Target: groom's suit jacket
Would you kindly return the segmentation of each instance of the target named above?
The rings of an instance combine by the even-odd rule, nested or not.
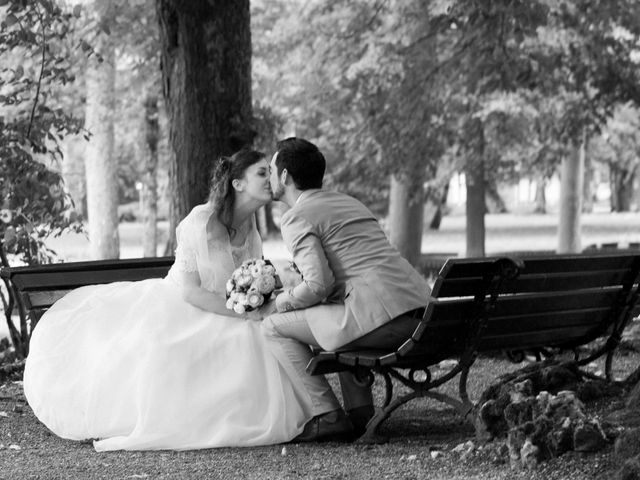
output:
[[[309,325],[320,346],[326,349],[336,349],[368,333],[404,313],[427,304],[430,292],[427,282],[391,245],[374,215],[361,203],[352,197],[340,193],[314,189],[303,192],[296,204],[281,217],[281,228],[283,239],[303,277],[303,282],[277,296],[276,305],[279,312],[303,309]]]

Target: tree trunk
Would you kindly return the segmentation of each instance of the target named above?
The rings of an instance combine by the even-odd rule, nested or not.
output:
[[[546,207],[546,194],[547,178],[541,175],[537,178],[536,183],[535,199],[534,201],[535,205],[534,212],[543,214],[547,212]]]
[[[483,257],[485,254],[485,215],[486,211],[485,200],[485,190],[484,167],[482,160],[475,162],[475,165],[468,166],[465,172],[466,186],[466,257]]]
[[[157,232],[158,200],[157,183],[158,149],[160,131],[159,126],[158,97],[154,94],[149,94],[145,101],[145,125],[147,150],[145,158],[143,177],[142,201],[143,229],[143,257],[153,257],[157,256]]]
[[[582,144],[576,150],[573,154],[568,157],[563,158],[561,169],[561,179],[560,208],[558,232],[558,253],[579,253],[581,250],[581,206],[583,195],[584,165],[586,136],[583,136]]]
[[[413,266],[417,265],[420,259],[423,228],[423,215],[424,207],[422,178],[402,178],[392,175],[390,180],[389,205],[389,219],[388,230],[390,243],[395,246],[402,256],[406,258]]]
[[[636,168],[628,169],[621,168],[613,164],[609,164],[610,170],[611,207],[611,211],[616,212],[625,212],[630,211],[633,198]]]
[[[252,125],[251,96],[251,48],[249,0],[191,0],[187,2],[176,0],[156,0],[160,29],[163,90],[169,117],[171,143],[175,156],[169,170],[171,186],[170,223],[170,244],[175,243],[175,226],[195,205],[207,200],[209,186],[209,174],[216,159],[223,155],[228,155],[251,143],[255,135]]]
[[[507,213],[508,211],[507,207],[498,190],[497,182],[493,179],[485,181],[485,185],[487,206],[486,211],[494,213]]]
[[[438,230],[442,220],[449,190],[449,182],[446,182],[444,186],[438,191],[433,188],[430,193],[425,193],[425,207],[424,209],[425,213],[423,223],[428,223],[428,228],[434,230]]]
[[[596,185],[594,185],[594,167],[590,156],[585,154],[584,163],[583,197],[582,212],[585,213],[589,213],[593,212],[595,201],[595,197]],[[586,145],[585,147],[585,151],[586,153]]]
[[[84,156],[86,147],[86,141],[80,136],[67,136],[64,141],[64,159],[62,163],[62,174],[65,185],[73,201],[76,212],[84,218],[88,217],[87,216],[86,179],[85,166],[85,160]]]
[[[471,141],[467,154],[467,161],[465,170],[466,192],[466,257],[483,257],[485,253],[485,224],[486,204],[484,156],[485,145],[483,125],[480,120],[474,118],[467,121],[466,134]]]
[[[86,74],[86,86],[87,92],[85,126],[93,134],[86,148],[85,164],[87,183],[87,203],[91,259],[119,258],[117,166],[114,150],[114,125],[113,121],[115,102],[115,55],[113,45],[108,41],[99,46],[103,60],[100,64],[94,56],[89,59]]]

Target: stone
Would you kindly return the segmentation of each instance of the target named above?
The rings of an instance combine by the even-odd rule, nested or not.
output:
[[[599,451],[607,445],[608,441],[604,433],[597,420],[594,419],[586,422],[580,422],[575,428],[573,436],[573,447],[575,451],[582,452],[592,452]]]
[[[539,452],[539,448],[532,443],[529,439],[526,439],[524,443],[520,452],[520,456],[521,462],[523,467],[527,469],[533,469],[537,466],[539,462],[538,457]]]
[[[640,428],[634,428],[625,431],[620,434],[616,440],[614,450],[616,457],[620,460],[626,460],[640,455]]]

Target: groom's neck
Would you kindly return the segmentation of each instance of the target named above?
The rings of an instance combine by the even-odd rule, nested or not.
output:
[[[302,193],[302,191],[295,188],[285,189],[284,199],[283,197],[284,203],[286,203],[289,207],[293,207]]]

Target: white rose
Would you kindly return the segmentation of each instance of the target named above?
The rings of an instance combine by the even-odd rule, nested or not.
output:
[[[249,275],[243,275],[238,279],[237,284],[240,287],[248,287],[253,281],[253,277]]]
[[[235,302],[238,300],[238,296],[241,294],[239,292],[233,291],[235,292],[231,292],[229,299]]]
[[[244,306],[248,305],[247,299],[247,295],[244,293],[239,293],[236,301],[237,301],[238,304],[242,304]]]
[[[271,276],[263,275],[255,280],[254,284],[260,293],[265,294],[271,293],[275,287],[275,279]]]
[[[263,304],[264,302],[264,298],[260,293],[256,292],[252,292],[247,295],[247,297],[248,305],[253,308],[257,308]]]
[[[265,260],[261,259],[257,259],[255,262],[256,265],[262,267],[266,266],[267,264]]]
[[[235,284],[230,278],[226,283],[226,291],[227,293],[231,293],[233,290],[235,286]]]
[[[234,308],[234,302],[232,298],[228,298],[226,302],[226,308],[230,310],[233,310]]]
[[[233,309],[236,313],[241,314],[245,313],[245,306],[239,303],[238,303],[234,305]]]
[[[250,271],[253,278],[256,278],[260,276],[263,272],[263,267],[258,265],[253,265],[255,266],[252,266]]]
[[[273,276],[277,273],[276,272],[275,268],[271,265],[265,265],[262,270],[262,273],[266,275],[270,275]]]

